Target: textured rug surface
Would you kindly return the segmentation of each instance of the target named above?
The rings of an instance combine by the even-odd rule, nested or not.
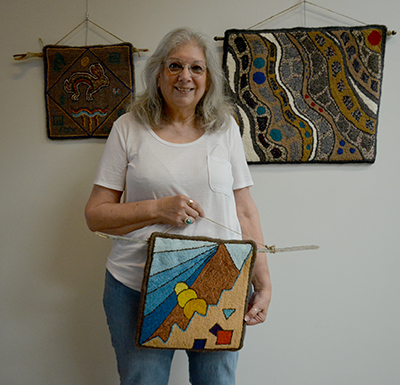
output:
[[[137,344],[142,347],[194,350],[237,350],[242,347],[244,334],[244,317],[246,312],[251,274],[256,252],[256,245],[251,241],[225,241],[217,239],[196,237],[182,237],[155,232],[149,240],[148,257],[142,291],[141,312],[137,333]]]
[[[225,32],[223,66],[228,82],[229,92],[237,105],[237,118],[240,125],[248,163],[347,162],[374,162],[376,155],[376,139],[381,90],[386,34],[386,26],[371,25],[363,27],[300,28],[273,30],[229,30]]]
[[[124,113],[132,101],[134,89],[134,68],[132,55],[133,51],[132,45],[127,43],[112,45],[75,47],[61,46],[45,46],[43,50],[45,67],[45,93],[47,117],[47,131],[49,139],[67,139],[97,137],[107,137],[115,120]]]

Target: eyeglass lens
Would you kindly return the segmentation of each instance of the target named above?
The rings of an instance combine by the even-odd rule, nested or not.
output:
[[[185,64],[180,61],[181,60],[174,59],[173,60],[169,60],[166,62],[167,66],[168,69],[171,74],[178,74],[182,72],[186,65],[192,75],[192,76],[196,77],[201,76],[204,72],[206,68],[206,66],[200,62],[195,62],[191,64]]]

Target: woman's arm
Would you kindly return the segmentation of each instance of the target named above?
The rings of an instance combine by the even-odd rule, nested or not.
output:
[[[268,309],[271,299],[271,283],[267,259],[265,253],[258,253],[253,270],[252,282],[254,287],[254,292],[249,303],[249,308],[245,318],[248,325],[255,325],[264,322],[266,318]],[[251,196],[249,188],[234,190],[238,216],[244,238],[249,238],[255,241],[259,244],[264,244],[258,210]]]
[[[151,200],[126,203],[120,203],[122,192],[106,188],[95,184],[85,209],[85,215],[89,230],[102,232],[113,235],[124,235],[132,231],[154,224],[165,224],[176,227],[182,227],[186,225],[184,221],[188,216],[195,220],[199,216],[204,216],[203,210],[197,202],[193,202],[188,206],[189,198],[184,195],[180,195]]]

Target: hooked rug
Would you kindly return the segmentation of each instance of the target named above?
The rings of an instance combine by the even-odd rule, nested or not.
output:
[[[115,120],[124,113],[133,100],[134,82],[133,46],[129,43],[122,44],[75,47],[54,45],[44,47],[43,52],[45,67],[45,92],[47,119],[47,134],[50,139],[72,139],[96,137],[103,138],[107,137]]]
[[[229,93],[235,101],[237,117],[240,126],[248,163],[353,162],[374,163],[376,156],[376,140],[381,93],[386,35],[386,27],[377,24],[360,27],[301,28],[270,30],[229,30],[225,31],[223,66],[227,80]]]
[[[242,347],[245,327],[244,317],[247,311],[251,274],[257,250],[254,241],[224,240],[202,237],[192,237],[161,233],[153,233],[149,240],[148,256],[142,290],[141,307],[136,342],[139,347],[148,348],[193,350],[197,351],[214,350],[237,350]]]

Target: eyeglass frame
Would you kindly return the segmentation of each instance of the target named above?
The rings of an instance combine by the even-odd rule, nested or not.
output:
[[[193,78],[198,78],[202,76],[206,70],[207,68],[206,64],[205,64],[201,61],[196,61],[191,64],[185,63],[184,63],[179,59],[174,59],[172,58],[165,61],[164,64],[166,64],[166,67],[170,74],[174,75],[178,75],[182,73],[183,69],[187,66],[188,70]],[[178,72],[172,72],[170,66],[173,62],[180,64],[181,66]],[[203,69],[201,73],[197,74],[192,71],[192,66],[195,66],[193,65],[197,65],[202,67]]]

